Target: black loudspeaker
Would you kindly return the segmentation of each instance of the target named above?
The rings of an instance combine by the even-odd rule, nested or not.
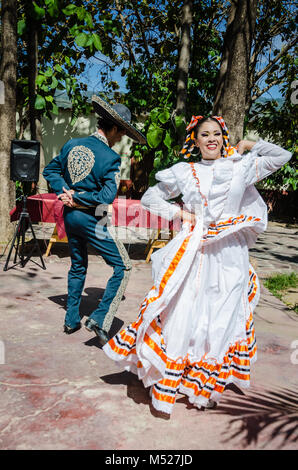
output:
[[[11,143],[10,166],[10,179],[13,181],[19,181],[23,182],[25,181],[36,182],[39,180],[40,160],[40,142],[32,140],[12,140]]]

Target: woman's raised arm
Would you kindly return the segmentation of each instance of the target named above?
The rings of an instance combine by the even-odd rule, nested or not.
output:
[[[243,161],[245,176],[246,186],[253,184],[267,177],[279,169],[291,159],[292,153],[278,146],[260,139],[256,144],[250,141],[240,141],[238,145],[238,150],[240,154],[243,145],[245,148],[245,144],[241,144],[241,142],[249,142],[253,144],[250,149],[246,146],[245,150],[251,150],[248,154],[244,156]]]

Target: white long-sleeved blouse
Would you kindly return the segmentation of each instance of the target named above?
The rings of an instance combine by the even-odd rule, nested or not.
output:
[[[250,152],[244,155],[236,153],[231,157],[214,160],[202,160],[196,163],[181,162],[157,173],[156,178],[159,182],[154,186],[149,188],[143,196],[141,202],[145,209],[170,221],[178,214],[180,207],[167,201],[181,195],[186,209],[197,214],[203,224],[205,234],[211,224],[216,224],[222,220],[238,217],[244,214],[263,219],[262,227],[257,232],[263,231],[266,227],[265,205],[253,185],[277,170],[290,160],[291,153],[276,145],[260,139],[254,146]]]

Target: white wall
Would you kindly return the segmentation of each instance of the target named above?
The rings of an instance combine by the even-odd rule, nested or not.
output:
[[[69,110],[60,108],[58,116],[53,116],[53,120],[45,119],[42,120],[43,147],[44,151],[45,164],[49,163],[52,158],[58,155],[62,147],[69,139],[74,138],[87,136],[93,133],[96,129],[97,118],[94,114],[88,117],[79,117],[74,126],[70,126],[71,118],[71,114]],[[130,148],[132,143],[131,139],[124,136],[120,143],[116,144],[113,149],[121,155],[122,164],[121,164],[120,175],[121,179],[129,179],[130,171]]]

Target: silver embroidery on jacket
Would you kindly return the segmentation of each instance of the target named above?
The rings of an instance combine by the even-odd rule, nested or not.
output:
[[[114,241],[117,247],[125,268],[123,277],[115,295],[111,303],[108,311],[105,317],[103,324],[103,328],[107,331],[111,328],[115,314],[116,314],[125,291],[129,280],[132,268],[132,264],[124,245],[121,240],[119,240],[115,234],[114,226],[110,226],[108,230],[110,235]]]
[[[120,181],[120,170],[119,172],[115,172],[115,183],[117,187],[117,189],[119,189]]]
[[[68,170],[73,184],[82,181],[85,177],[89,175],[94,165],[95,161],[95,156],[93,152],[87,147],[83,146],[76,146],[69,152],[68,159]]]
[[[97,138],[103,142],[108,146],[109,146],[109,144],[107,138],[101,134],[100,134],[96,131],[92,134],[91,135]]]

